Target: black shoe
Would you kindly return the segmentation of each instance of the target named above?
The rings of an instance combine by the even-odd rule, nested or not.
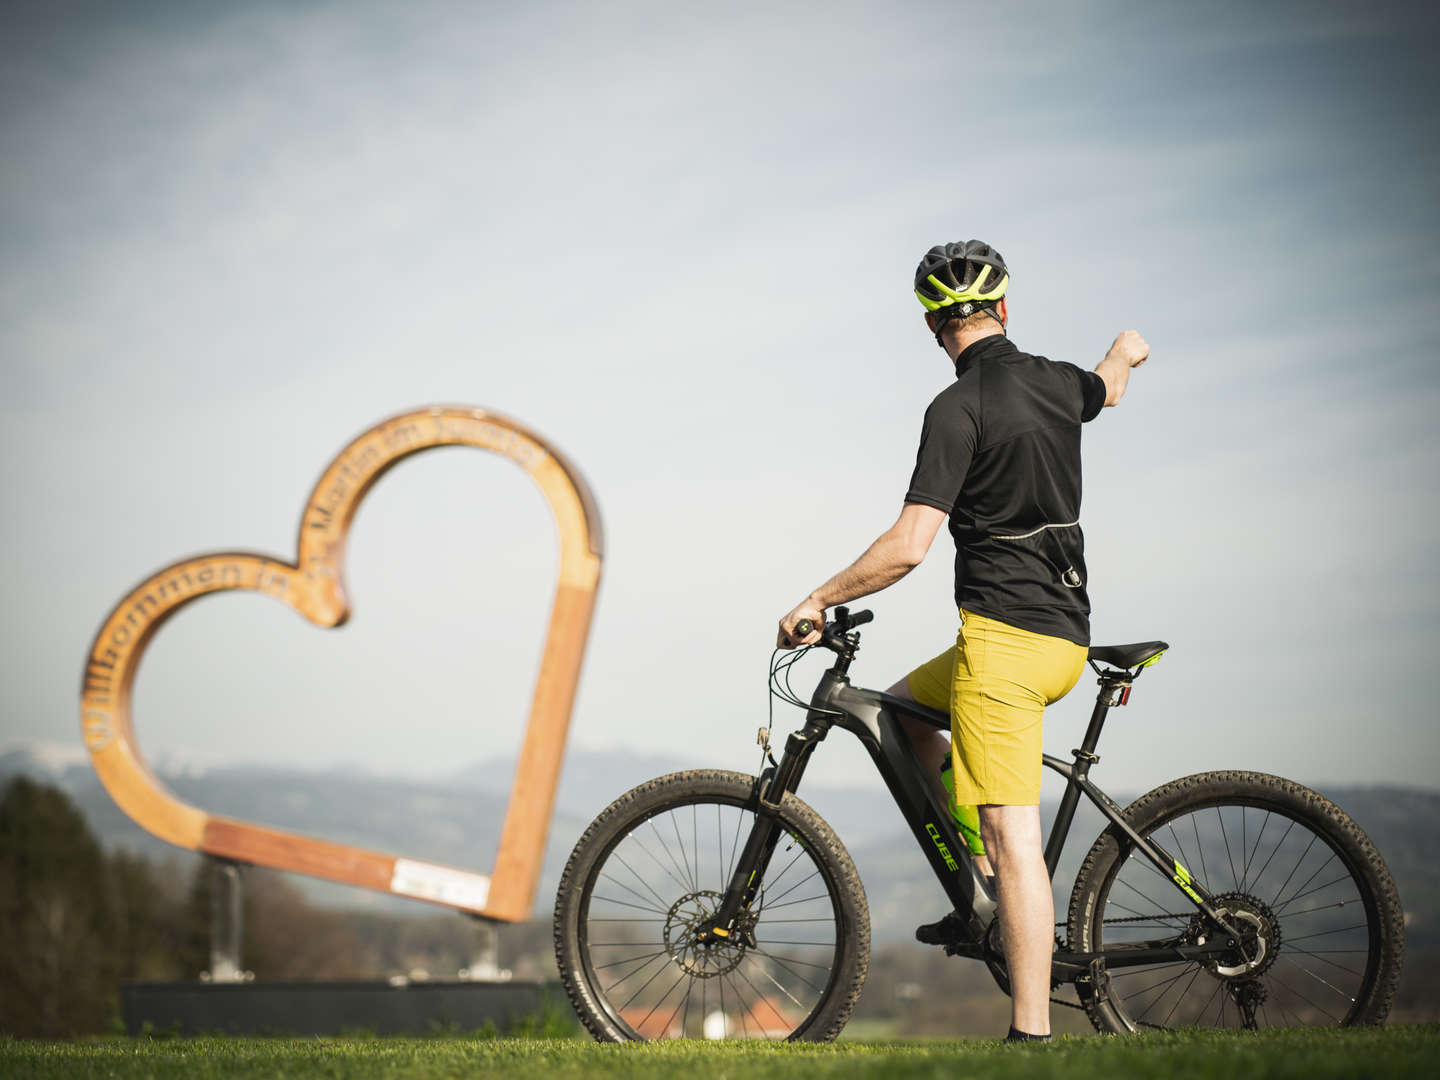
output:
[[[1049,1042],[1053,1040],[1051,1034],[1037,1035],[1020,1031],[1012,1026],[1007,1036],[1003,1041],[1007,1043],[1032,1042]]]
[[[953,911],[935,922],[918,926],[915,931],[916,940],[927,945],[953,946],[967,943],[971,940],[966,928],[966,922],[958,912]]]

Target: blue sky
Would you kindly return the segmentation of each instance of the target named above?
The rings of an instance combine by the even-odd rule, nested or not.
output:
[[[1134,791],[1201,767],[1253,767],[1313,782],[1436,783],[1438,406],[1436,16],[1430,6],[1309,4],[349,4],[13,3],[0,7],[0,434],[4,531],[0,738],[78,740],[77,680],[90,636],[126,588],[180,555],[241,547],[291,558],[300,508],[320,470],[350,437],[384,415],[431,402],[468,402],[516,415],[565,449],[597,490],[609,553],[571,739],[709,764],[749,765],[775,619],[894,520],[907,483],[923,408],[951,376],[908,286],[916,259],[932,243],[978,236],[999,247],[1012,267],[1012,337],[1024,349],[1093,367],[1119,329],[1139,328],[1154,348],[1125,402],[1086,430],[1086,522],[1096,642],[1166,638],[1174,646],[1108,731],[1100,782]],[[221,596],[187,609],[152,644],[137,686],[137,724],[146,753],[435,773],[518,745],[547,611],[556,547],[543,502],[515,467],[477,452],[425,454],[389,475],[362,507],[350,546],[351,624],[324,634],[258,596]],[[945,537],[922,568],[880,597],[855,678],[881,687],[943,647],[954,632]],[[1084,683],[1046,719],[1052,753],[1073,745],[1092,697]],[[836,746],[816,766],[816,782],[855,781],[868,767],[857,749]]]

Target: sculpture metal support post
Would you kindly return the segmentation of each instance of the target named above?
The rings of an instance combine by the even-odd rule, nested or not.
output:
[[[474,939],[473,955],[468,971],[468,977],[475,981],[499,981],[508,977],[508,972],[503,977],[499,965],[498,933],[495,923],[489,920],[477,917],[472,920]]]
[[[243,933],[243,890],[240,867],[232,861],[219,859],[210,860],[212,877],[211,914],[212,918],[209,977],[212,982],[243,981],[245,977],[242,965]]]

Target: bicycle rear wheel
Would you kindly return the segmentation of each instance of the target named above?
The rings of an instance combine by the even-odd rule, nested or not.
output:
[[[1244,935],[1244,949],[1209,962],[1180,961],[1111,970],[1080,996],[1097,1029],[1118,1032],[1187,1026],[1231,1028],[1382,1024],[1396,992],[1403,956],[1403,913],[1389,871],[1368,836],[1339,807],[1299,784],[1266,774],[1228,771],[1193,775],[1155,789],[1125,809],[1127,822],[1182,861],[1189,874],[1217,896],[1217,906]],[[1179,937],[1196,944],[1214,931],[1171,882],[1113,826],[1097,840],[1082,865],[1070,902],[1067,927],[1072,948],[1083,953],[1123,943]]]
[[[626,793],[597,817],[576,845],[559,885],[553,929],[557,962],[569,998],[587,1029],[600,1041],[637,1041],[703,1037],[828,1041],[836,1036],[849,1018],[868,969],[869,919],[863,888],[850,857],[830,828],[812,809],[791,794],[782,799],[779,816],[782,832],[755,900],[727,941],[695,945],[694,930],[715,913],[755,819],[749,804],[755,779],[738,773],[699,769],[660,777]]]

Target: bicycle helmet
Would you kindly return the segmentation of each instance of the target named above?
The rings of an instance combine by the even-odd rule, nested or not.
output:
[[[988,311],[1005,295],[1010,279],[1002,255],[979,239],[933,246],[921,260],[915,275],[915,294],[927,311],[939,313],[936,329],[937,342],[945,324],[955,318],[964,318],[981,311]]]

